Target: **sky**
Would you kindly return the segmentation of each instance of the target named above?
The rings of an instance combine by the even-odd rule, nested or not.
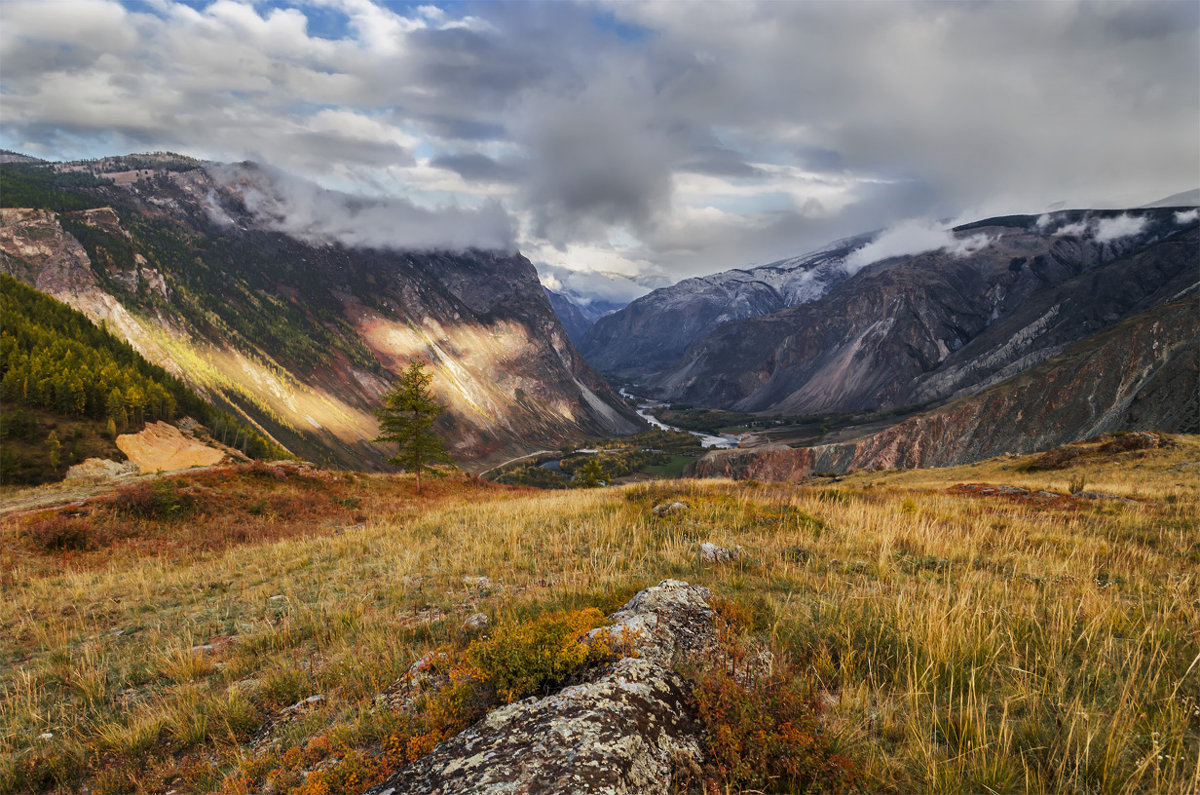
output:
[[[1069,207],[1134,207],[1200,186],[1200,3],[1186,2],[799,2],[516,2],[420,4],[357,0],[238,1],[0,0],[0,147],[57,160],[165,149],[230,164],[250,159],[268,166],[283,184],[270,201],[326,217],[350,194],[378,198],[375,211],[338,215],[326,224],[329,234],[394,246],[487,245],[517,248],[537,265],[547,284],[616,300],[681,278],[796,256],[841,237],[882,228],[921,229],[943,219]]]

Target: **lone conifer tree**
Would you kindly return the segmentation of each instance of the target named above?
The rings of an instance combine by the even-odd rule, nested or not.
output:
[[[396,384],[384,397],[384,405],[374,412],[381,422],[380,434],[375,441],[398,443],[397,455],[388,459],[389,463],[416,474],[418,494],[421,489],[421,474],[424,469],[432,470],[432,463],[449,462],[450,458],[441,439],[433,429],[433,423],[446,408],[430,395],[428,388],[433,376],[425,370],[426,362],[421,359],[414,359]]]

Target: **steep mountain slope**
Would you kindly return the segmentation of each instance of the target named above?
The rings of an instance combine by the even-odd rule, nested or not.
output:
[[[247,196],[275,191],[271,175],[249,165],[216,169],[176,156],[134,156],[55,167],[5,165],[5,205],[19,201],[27,207],[4,209],[0,237],[0,268],[108,324],[151,360],[177,374],[300,455],[326,463],[375,467],[383,455],[372,443],[377,427],[371,412],[394,375],[413,356],[427,357],[433,366],[435,394],[450,406],[442,427],[457,458],[480,464],[587,435],[629,433],[640,427],[638,419],[574,351],[552,310],[531,264],[521,255],[490,251],[402,251],[350,247],[324,239],[302,239],[277,231],[273,219],[251,211]]]
[[[215,439],[226,439],[248,456],[278,458],[285,452],[197,396],[185,384],[144,359],[126,343],[97,327],[85,315],[5,274],[0,274],[0,484],[34,484],[61,479],[68,467],[90,457],[124,459],[117,433],[136,433],[148,422],[189,419],[202,424]]]
[[[802,479],[816,472],[840,472],[879,468],[948,466],[970,463],[1007,453],[1029,453],[1115,431],[1156,429],[1192,433],[1200,432],[1200,291],[1191,290],[1187,296],[1140,314],[1070,347],[1055,357],[980,392],[910,418],[884,430],[847,441],[795,449],[780,445],[760,449],[712,451],[697,463],[698,475],[784,480]]]
[[[816,300],[770,314],[724,324],[688,349],[681,358],[641,381],[649,394],[710,407],[797,414],[891,408],[933,402],[976,391],[1061,352],[1065,346],[1167,300],[1196,283],[1200,226],[1192,214],[1163,209],[1121,212],[1068,211],[1047,216],[1017,216],[991,219],[954,230],[959,239],[985,237],[987,244],[963,255],[944,250],[887,259],[866,266]]]
[[[866,236],[840,241],[821,251],[747,270],[732,270],[708,276],[693,278],[651,292],[619,311],[597,321],[579,344],[588,361],[603,371],[627,377],[638,377],[662,370],[680,357],[690,345],[727,323],[771,313],[818,299],[849,275],[842,266],[847,255],[870,238]]]

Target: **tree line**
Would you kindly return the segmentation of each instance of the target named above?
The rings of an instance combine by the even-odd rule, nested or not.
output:
[[[248,455],[260,457],[285,455],[283,451],[255,432],[240,425],[195,394],[186,384],[144,358],[127,343],[94,324],[85,315],[5,274],[0,274],[0,400],[18,409],[38,408],[66,416],[110,421],[113,430],[122,431],[150,422],[189,415],[211,428],[234,426]]]

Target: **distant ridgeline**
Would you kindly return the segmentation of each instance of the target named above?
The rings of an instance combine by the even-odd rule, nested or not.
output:
[[[125,342],[93,324],[85,315],[5,274],[0,274],[0,416],[0,482],[43,482],[59,478],[73,457],[71,442],[97,435],[110,442],[117,433],[139,430],[144,423],[190,416],[206,426],[214,438],[235,442],[249,457],[285,457],[287,452],[196,395],[191,389],[161,368],[150,363]],[[57,433],[56,417],[71,421],[70,437]],[[106,452],[104,443],[82,444],[88,453]],[[88,423],[104,430],[94,435]],[[48,429],[56,434],[47,446]],[[63,448],[52,453],[56,440]]]

